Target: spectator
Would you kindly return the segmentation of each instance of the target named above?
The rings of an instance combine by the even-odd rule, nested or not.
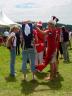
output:
[[[27,74],[26,76],[27,63],[28,57],[31,62],[30,66],[31,64],[32,77],[33,81],[35,78],[34,76],[35,72],[35,50],[33,44],[33,28],[31,23],[26,23],[28,22],[24,23],[23,22],[22,28],[23,38],[24,46],[22,52],[22,71],[24,75],[24,80],[26,80],[26,78]]]
[[[11,45],[9,49],[10,51],[10,76],[15,77],[15,64],[16,52],[16,38],[15,33],[19,31],[19,28],[17,26],[13,26],[10,30],[9,38],[11,38],[10,41],[11,39],[11,44],[9,45]]]
[[[71,42],[72,36],[72,32],[69,32],[69,44],[71,50]]]
[[[62,46],[64,59],[64,62],[69,62],[70,61],[69,56],[68,48],[69,38],[69,34],[65,27],[66,26],[62,26],[61,32],[62,42]]]
[[[6,30],[4,33],[3,37],[4,39],[4,44],[6,47],[7,36],[8,38],[9,32]]]

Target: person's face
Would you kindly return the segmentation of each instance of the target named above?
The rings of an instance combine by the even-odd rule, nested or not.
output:
[[[19,32],[19,29],[17,27],[16,31]]]
[[[37,26],[41,29],[42,29],[42,26]]]
[[[19,30],[20,29],[16,28],[14,30],[15,34],[17,32],[19,32]]]
[[[54,24],[50,23],[48,23],[48,28],[54,28],[55,27]]]
[[[63,31],[65,32],[65,27],[63,27],[62,30]]]

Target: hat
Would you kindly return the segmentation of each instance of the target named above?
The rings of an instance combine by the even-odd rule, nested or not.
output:
[[[42,27],[42,22],[40,20],[38,23],[37,21],[37,26],[38,26]]]
[[[63,28],[65,28],[65,26],[60,27]]]
[[[56,24],[59,20],[56,16],[52,16],[51,19],[51,21],[50,19],[48,23],[50,23],[56,25]]]

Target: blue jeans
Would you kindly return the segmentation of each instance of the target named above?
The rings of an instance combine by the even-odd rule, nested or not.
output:
[[[62,47],[63,51],[64,61],[69,61],[69,57],[68,46],[68,42],[62,42]]]
[[[11,49],[10,52],[10,74],[14,76],[15,76],[15,65],[16,53],[16,48],[15,47]]]
[[[35,50],[33,48],[29,48],[26,50],[22,50],[22,72],[25,73],[27,68],[27,63],[28,57],[31,62],[30,66],[31,64],[31,71],[34,72],[35,72]]]

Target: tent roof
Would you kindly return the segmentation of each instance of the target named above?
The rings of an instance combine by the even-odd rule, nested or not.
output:
[[[0,25],[12,25],[17,24],[11,20],[7,17],[3,11],[1,11],[0,14]]]

